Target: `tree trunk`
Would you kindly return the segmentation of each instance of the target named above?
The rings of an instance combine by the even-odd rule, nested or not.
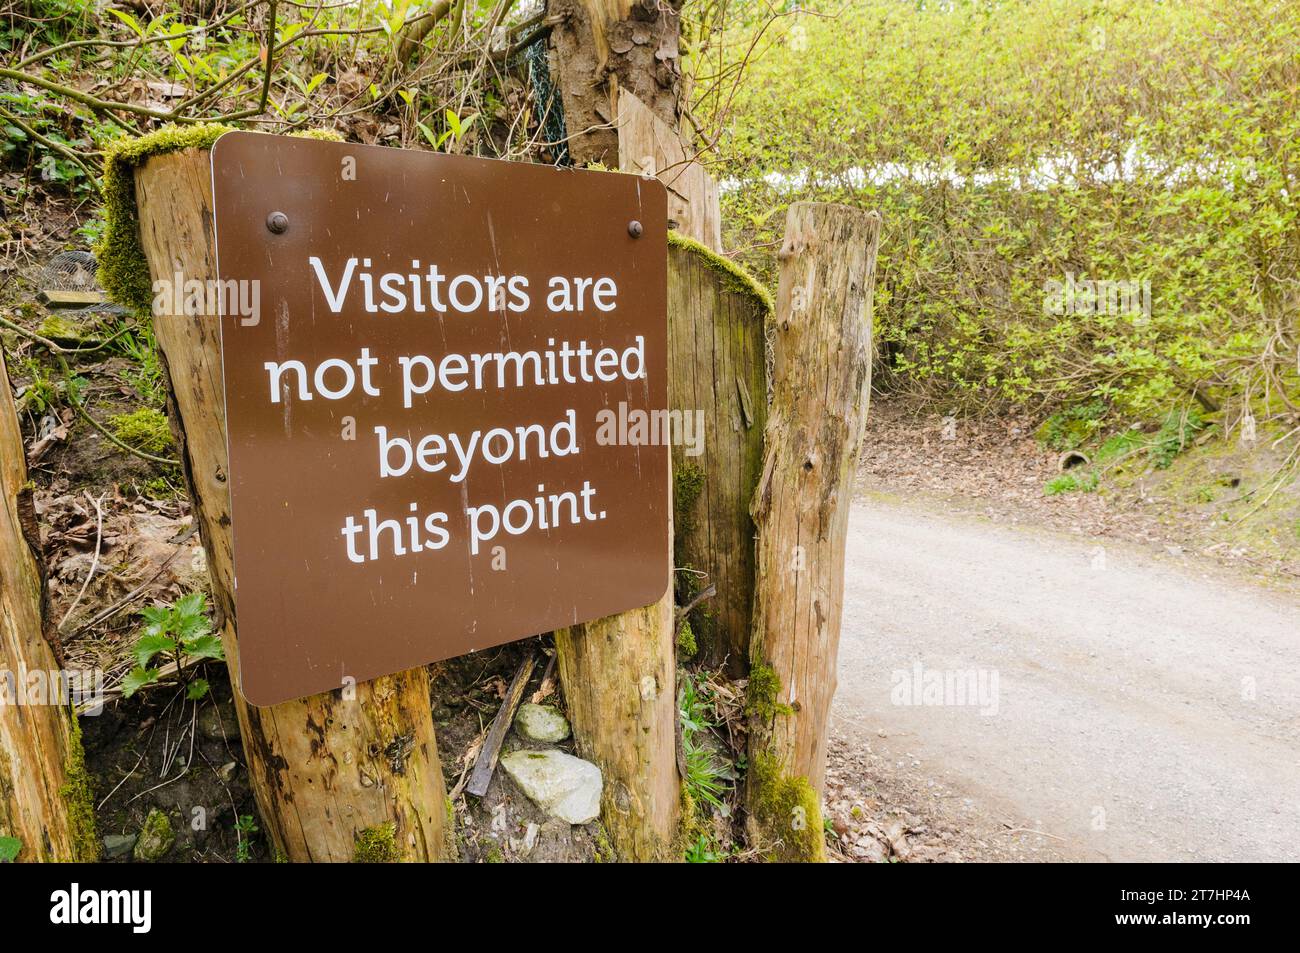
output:
[[[0,837],[15,838],[22,843],[17,859],[25,861],[94,861],[98,854],[91,798],[75,718],[62,694],[64,670],[52,621],[48,618],[46,585],[32,491],[27,481],[24,447],[3,358],[0,354],[0,621],[0,736]],[[31,691],[27,673],[34,673],[44,689],[39,696]]]
[[[726,662],[731,678],[743,677],[748,667],[754,586],[754,524],[748,509],[763,465],[763,432],[768,419],[764,337],[771,306],[757,285],[706,249],[679,241],[669,244],[669,406],[674,411],[702,416],[703,454],[677,443],[673,448],[674,498],[674,557],[679,603],[685,604],[711,582],[717,593],[692,612],[689,621],[700,661],[712,668]]]
[[[871,302],[880,219],[877,214],[837,205],[797,203],[788,211],[777,299],[773,389],[762,476],[751,508],[758,529],[756,590],[749,690],[750,749],[747,803],[751,844],[776,859],[819,860],[825,858],[820,803],[824,783],[827,715],[836,684],[836,662],[842,609],[845,536],[870,388]]]
[[[555,632],[560,674],[579,752],[599,765],[604,777],[601,817],[619,858],[625,861],[664,861],[672,858],[679,823],[681,794],[675,754],[676,704],[676,670],[673,641],[673,601],[671,589],[654,605]]]
[[[619,167],[618,90],[630,90],[648,109],[675,130],[678,126],[678,107],[681,83],[678,45],[682,0],[548,0],[548,15],[563,18],[551,31],[551,71],[561,96],[570,156],[577,166],[600,163],[611,169]]]
[[[420,668],[358,685],[348,692],[334,691],[266,708],[251,707],[236,693],[236,703],[248,768],[264,824],[279,851],[290,861],[438,860],[448,856],[445,787],[436,746],[426,669]],[[154,313],[154,328],[168,381],[170,417],[175,429],[194,510],[207,554],[216,610],[232,680],[237,686],[239,659],[234,599],[219,319]],[[189,149],[148,159],[134,174],[142,242],[153,279],[216,279],[209,151]]]

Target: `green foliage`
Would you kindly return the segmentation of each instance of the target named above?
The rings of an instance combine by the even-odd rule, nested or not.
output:
[[[1300,160],[1300,5],[1272,0],[1162,2],[1158,0],[955,0],[949,4],[863,0],[855,4],[820,3],[778,25],[733,97],[703,92],[699,109],[728,119],[720,146],[727,243],[754,272],[770,281],[782,225],[771,210],[805,198],[878,209],[884,218],[875,295],[878,384],[951,405],[1055,409],[1101,400],[1122,415],[1149,419],[1197,389],[1227,399],[1269,386],[1298,392],[1293,295],[1300,272],[1300,217],[1295,174]],[[1062,311],[1052,282],[1149,281],[1150,314],[1082,296]],[[1281,347],[1267,350],[1279,328]]]
[[[683,782],[690,801],[698,810],[705,806],[722,807],[722,798],[729,787],[728,780],[734,773],[729,765],[720,763],[714,752],[701,739],[718,726],[706,693],[698,690],[695,680],[688,674],[682,672],[678,700],[679,713],[682,729],[682,743],[687,772]]]
[[[145,625],[132,650],[136,664],[122,682],[123,695],[129,699],[144,686],[158,681],[162,674],[160,669],[150,664],[161,654],[174,662],[187,690],[187,697],[197,701],[207,695],[207,682],[201,679],[185,680],[185,662],[225,658],[220,637],[212,632],[207,615],[206,596],[197,592],[184,595],[171,605],[148,607],[140,611]]]
[[[108,425],[111,431],[126,444],[149,453],[160,455],[173,448],[173,439],[166,416],[159,410],[153,407],[143,407],[129,413],[114,415],[109,418]]]
[[[1048,417],[1036,434],[1038,439],[1057,451],[1073,450],[1088,442],[1100,426],[1108,411],[1106,402],[1093,400],[1084,404],[1071,406]]]
[[[0,863],[11,863],[15,861],[19,855],[22,849],[22,843],[20,839],[14,837],[4,836],[0,836]]]
[[[1049,496],[1053,496],[1076,491],[1093,492],[1098,488],[1099,480],[1095,473],[1089,473],[1081,477],[1073,473],[1065,473],[1049,481],[1044,488],[1044,493]]]
[[[696,838],[688,847],[685,853],[684,858],[687,863],[721,863],[724,859],[722,854],[718,853],[713,842],[706,834],[699,834]]]
[[[259,832],[259,828],[253,815],[243,814],[238,816],[235,826],[236,833],[238,841],[236,851],[236,863],[247,863],[251,855],[251,835]]]

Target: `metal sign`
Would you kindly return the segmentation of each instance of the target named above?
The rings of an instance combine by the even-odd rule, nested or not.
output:
[[[666,366],[666,195],[661,183],[641,177],[238,132],[222,136],[211,151],[219,281],[213,289],[221,319],[241,689],[253,705],[273,704],[652,603],[665,593],[670,581]]]

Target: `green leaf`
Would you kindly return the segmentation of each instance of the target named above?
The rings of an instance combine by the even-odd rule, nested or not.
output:
[[[187,689],[187,698],[192,701],[197,701],[202,699],[209,694],[210,686],[207,680],[199,678],[191,682]]]
[[[10,863],[15,861],[22,849],[22,843],[20,839],[6,836],[0,836],[0,863]]]
[[[125,24],[139,37],[143,39],[145,36],[145,31],[137,19],[129,13],[124,11],[112,8],[108,8],[108,12],[112,14]]]
[[[138,666],[127,674],[122,681],[121,686],[124,697],[129,699],[139,690],[143,687],[159,680],[160,670],[153,668],[146,668]]]
[[[133,655],[139,667],[146,667],[153,658],[160,653],[175,651],[177,646],[176,640],[165,634],[145,632],[137,641],[133,651]]]
[[[219,660],[224,658],[222,643],[219,636],[212,634],[207,634],[185,641],[182,645],[183,653],[191,659],[215,659]]]

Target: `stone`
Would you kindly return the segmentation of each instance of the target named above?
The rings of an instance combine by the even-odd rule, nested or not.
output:
[[[133,856],[137,862],[155,862],[165,856],[173,847],[176,837],[169,818],[163,811],[155,808],[149,812],[134,847]]]
[[[516,715],[514,725],[517,732],[523,737],[532,741],[547,743],[557,743],[569,737],[571,726],[555,706],[525,703],[521,705]]]
[[[103,836],[103,856],[108,859],[123,856],[131,851],[137,843],[137,834],[125,835],[116,834]]]
[[[548,814],[574,825],[588,823],[598,818],[603,781],[600,769],[592,763],[558,750],[518,750],[501,758],[501,766],[531,801]]]

